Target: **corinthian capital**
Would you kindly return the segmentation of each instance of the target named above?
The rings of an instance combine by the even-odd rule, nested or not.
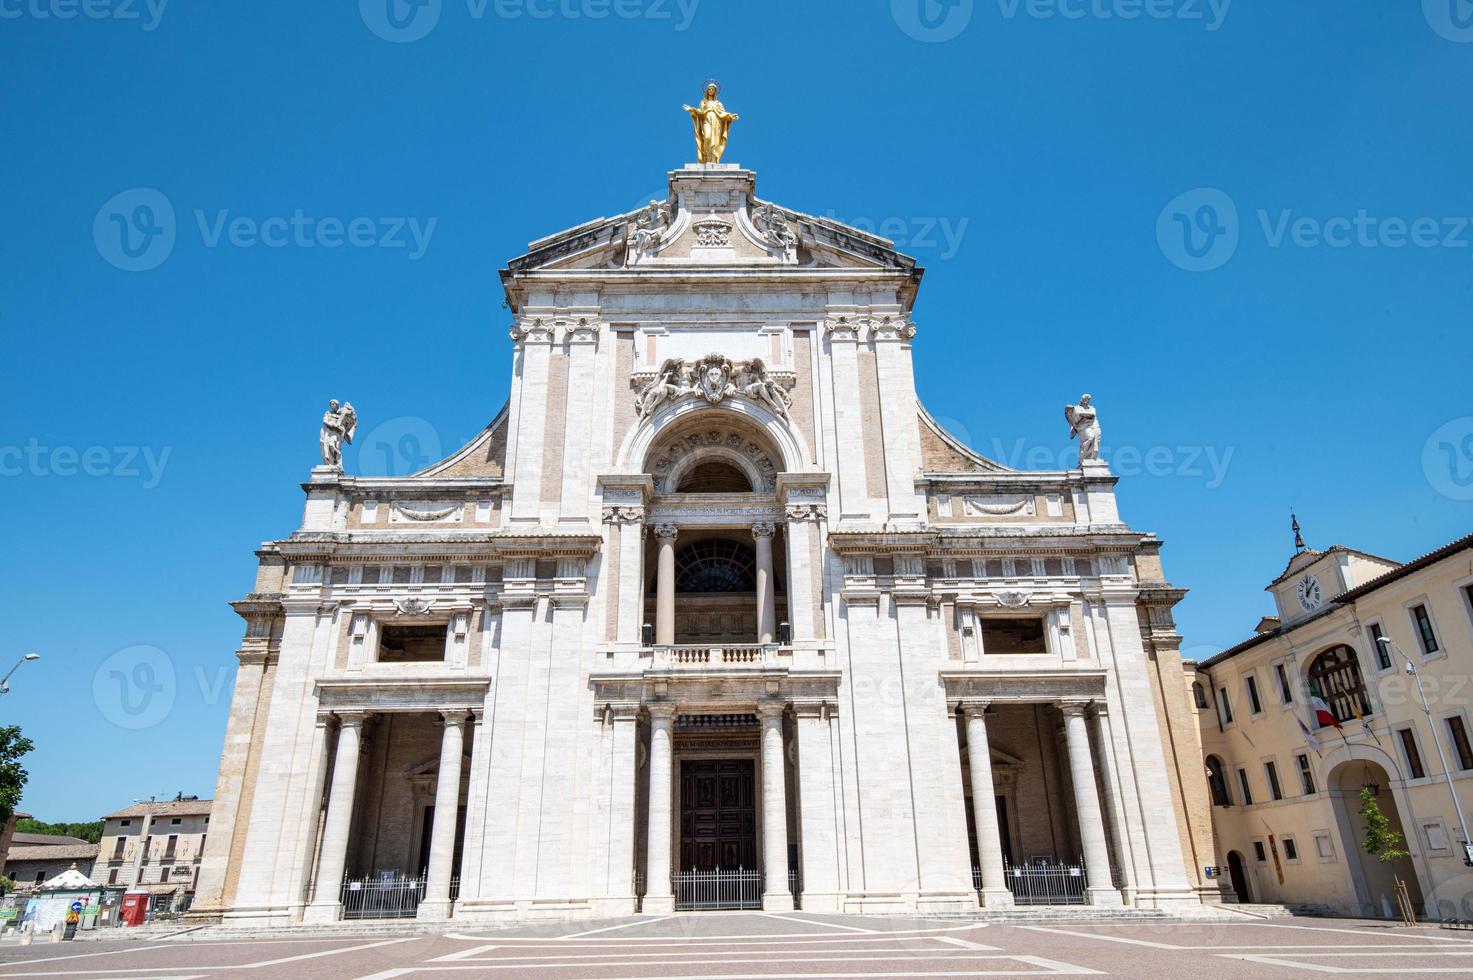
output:
[[[775,534],[776,526],[774,522],[757,522],[752,525],[751,532],[754,538],[770,538]]]

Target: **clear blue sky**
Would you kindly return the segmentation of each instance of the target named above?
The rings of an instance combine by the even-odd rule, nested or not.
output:
[[[1067,453],[1061,407],[1087,389],[1100,405],[1107,453],[1165,449],[1119,487],[1125,518],[1164,537],[1169,577],[1193,591],[1178,611],[1189,652],[1208,653],[1245,637],[1270,602],[1261,590],[1290,556],[1289,508],[1297,507],[1308,538],[1409,559],[1470,530],[1473,340],[1473,136],[1473,35],[1451,0],[1400,3],[1153,2],[1167,17],[1101,17],[1148,9],[1125,0],[935,2],[914,0],[685,0],[447,0],[388,19],[386,0],[187,2],[88,0],[89,17],[68,0],[0,0],[0,71],[4,81],[0,309],[6,351],[0,443],[7,543],[0,583],[1,654],[41,651],[0,701],[0,723],[20,722],[37,743],[24,808],[46,819],[87,819],[155,792],[211,794],[242,623],[226,604],[251,590],[256,543],[294,529],[326,398],[351,398],[364,421],[349,472],[402,472],[410,458],[459,445],[497,412],[509,385],[510,353],[496,270],[534,238],[646,201],[693,151],[682,105],[714,74],[739,122],[727,157],[759,172],[759,193],[790,207],[880,228],[926,264],[915,357],[922,400],[985,454]],[[358,217],[360,241],[399,240],[405,247],[328,246]],[[1397,220],[1421,219],[1425,244],[1394,247]],[[164,228],[160,201],[175,212],[173,249],[137,230]],[[392,219],[414,219],[429,241],[421,249]]]

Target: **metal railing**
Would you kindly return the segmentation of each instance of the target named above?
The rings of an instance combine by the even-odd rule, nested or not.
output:
[[[1071,864],[1037,864],[1029,866],[1004,865],[1004,877],[1006,886],[1013,896],[1016,905],[1063,905],[1088,904],[1087,881],[1083,862]],[[982,888],[982,876],[979,867],[971,869],[974,889],[980,892]]]
[[[693,870],[678,872],[671,876],[676,910],[757,909],[762,908],[763,874],[756,870],[718,870],[708,871]]]
[[[383,876],[344,880],[341,895],[344,919],[382,919],[415,917],[425,894],[426,880],[424,874],[417,877],[383,875]]]

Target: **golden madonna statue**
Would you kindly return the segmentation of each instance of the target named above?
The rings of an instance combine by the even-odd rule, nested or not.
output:
[[[684,105],[683,109],[689,113],[692,119],[699,163],[704,164],[719,163],[726,148],[731,124],[739,119],[739,115],[727,112],[718,98],[720,86],[715,79],[709,79],[704,88],[703,99],[699,106]]]

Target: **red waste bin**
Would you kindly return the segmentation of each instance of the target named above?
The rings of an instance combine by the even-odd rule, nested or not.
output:
[[[119,919],[122,924],[128,926],[138,926],[144,922],[148,906],[149,896],[145,893],[128,893],[123,896]]]

